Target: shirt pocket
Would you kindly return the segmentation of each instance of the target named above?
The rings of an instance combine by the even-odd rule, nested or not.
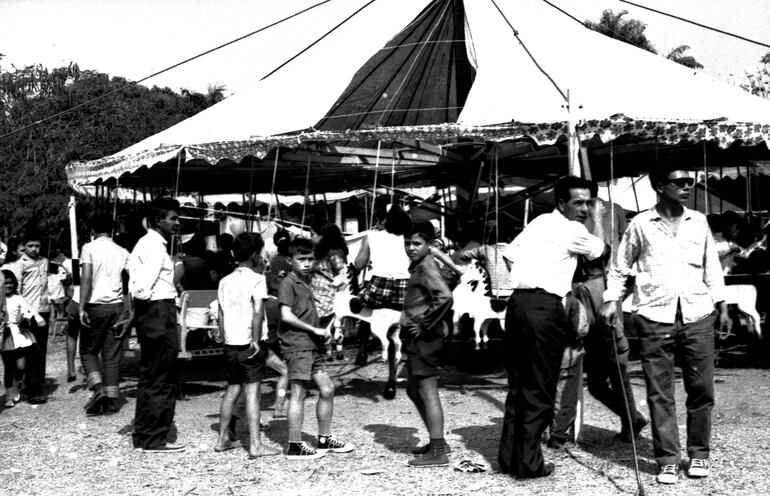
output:
[[[683,259],[690,268],[702,269],[704,266],[704,257],[705,251],[703,243],[697,240],[685,240],[681,245]]]

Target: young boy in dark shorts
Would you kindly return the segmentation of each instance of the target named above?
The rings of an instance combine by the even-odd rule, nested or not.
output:
[[[408,462],[411,467],[427,467],[447,465],[450,449],[444,438],[444,424],[443,411],[438,392],[438,355],[448,331],[445,318],[452,305],[452,295],[433,257],[429,252],[431,240],[435,239],[435,230],[430,222],[413,222],[410,230],[404,237],[405,251],[410,260],[410,277],[407,284],[404,309],[402,313],[400,334],[407,359],[407,394],[415,405],[428,431],[430,442],[413,450],[416,457]]]
[[[264,276],[253,271],[260,261],[260,253],[264,244],[260,236],[250,233],[241,233],[234,240],[232,251],[238,265],[235,270],[220,281],[218,292],[220,330],[223,337],[228,366],[228,384],[220,409],[220,433],[214,450],[220,452],[239,447],[238,443],[230,440],[230,423],[235,403],[243,387],[245,391],[246,413],[250,436],[249,453],[250,460],[262,456],[279,455],[279,451],[262,444],[259,424],[260,412],[260,385],[263,378],[268,349],[260,344],[263,315],[263,301],[268,295]]]
[[[333,413],[334,385],[325,370],[324,354],[326,341],[331,338],[329,329],[319,327],[319,319],[309,284],[315,259],[313,243],[309,239],[295,238],[290,245],[290,258],[292,270],[281,283],[278,300],[281,312],[281,324],[279,336],[282,351],[287,364],[291,396],[288,409],[288,460],[318,459],[328,452],[345,453],[353,450],[353,446],[337,439],[330,433]],[[319,394],[316,410],[318,425],[318,441],[315,449],[302,440],[302,430],[306,385],[311,379],[317,386]]]

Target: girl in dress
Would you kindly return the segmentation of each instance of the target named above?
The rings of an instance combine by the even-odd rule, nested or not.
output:
[[[316,261],[311,281],[311,288],[320,320],[320,327],[325,327],[329,325],[334,317],[334,301],[336,293],[339,287],[346,282],[346,263],[348,251],[347,245],[339,227],[331,222],[318,229],[315,252]],[[332,335],[336,341],[337,359],[342,359],[342,336],[336,336],[332,328]],[[331,340],[327,346],[330,353],[327,362],[332,360],[332,345]]]
[[[5,298],[5,313],[7,320],[2,333],[2,342],[0,354],[4,365],[4,385],[6,389],[6,408],[13,407],[20,398],[18,386],[23,378],[25,366],[25,354],[28,348],[35,345],[35,339],[28,329],[28,320],[34,318],[39,325],[45,325],[44,319],[36,312],[30,306],[18,293],[18,281],[14,273],[9,270],[3,270]]]

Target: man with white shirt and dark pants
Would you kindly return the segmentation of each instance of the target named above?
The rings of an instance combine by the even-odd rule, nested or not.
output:
[[[118,412],[120,364],[123,353],[123,344],[127,333],[118,323],[126,308],[124,299],[123,282],[129,255],[127,251],[112,240],[113,220],[109,214],[97,213],[90,220],[90,226],[95,239],[82,247],[80,262],[81,266],[80,305],[79,316],[81,325],[80,336],[80,353],[89,388],[95,391],[85,408],[87,415],[109,414]]]
[[[593,260],[605,254],[605,245],[602,240],[590,234],[583,223],[587,218],[592,199],[590,181],[573,176],[565,176],[558,181],[554,190],[556,208],[553,212],[536,217],[505,250],[503,257],[511,266],[511,280],[514,290],[508,304],[504,344],[509,385],[498,458],[501,471],[519,478],[533,478],[551,475],[555,465],[544,462],[540,444],[542,435],[553,417],[556,388],[563,353],[571,331],[563,304],[563,298],[570,290],[579,254]]]
[[[175,285],[182,276],[181,262],[174,263],[169,255],[167,245],[173,234],[179,233],[179,202],[170,198],[156,198],[151,203],[147,218],[149,230],[138,242],[131,253],[129,264],[129,289],[134,301],[135,322],[141,351],[140,374],[137,390],[133,439],[134,447],[147,452],[175,452],[184,450],[184,446],[170,443],[168,436],[173,421],[178,390],[176,372],[176,362],[179,346],[175,300],[177,293]]]
[[[617,303],[623,292],[623,284],[634,266],[637,270],[635,291],[638,298],[638,323],[642,363],[646,383],[652,430],[654,455],[659,465],[658,482],[669,485],[677,482],[681,456],[675,402],[675,363],[681,366],[684,385],[687,395],[687,450],[690,461],[687,471],[689,477],[705,477],[709,475],[708,459],[710,451],[711,415],[714,403],[714,328],[717,317],[720,326],[730,328],[731,324],[724,301],[724,283],[715,243],[704,214],[684,208],[695,181],[688,172],[675,165],[663,164],[650,172],[650,182],[660,198],[656,206],[634,217],[624,235],[609,277],[602,314],[609,323],[617,317]]]

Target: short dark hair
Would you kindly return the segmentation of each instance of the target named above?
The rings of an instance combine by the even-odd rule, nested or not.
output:
[[[260,253],[264,246],[264,242],[261,236],[257,233],[251,233],[245,232],[239,234],[235,239],[233,243],[232,252],[234,257],[237,262],[246,262],[252,255]]]
[[[419,220],[410,223],[408,231],[403,235],[406,237],[410,237],[416,234],[420,236],[427,242],[431,241],[436,238],[436,231],[434,226],[429,221],[423,220]]]
[[[12,293],[16,293],[18,290],[18,281],[15,275],[11,270],[4,269],[3,268],[2,273],[6,281],[10,280],[13,284],[13,286]],[[3,290],[4,292],[4,287]]]
[[[315,248],[315,252],[316,258],[321,259],[326,257],[331,250],[338,250],[347,256],[349,250],[348,249],[346,241],[339,227],[335,224],[327,222],[315,232],[321,236]]]
[[[290,242],[289,247],[289,252],[290,256],[301,255],[314,254],[314,244],[310,239],[304,238],[297,236]]]
[[[26,244],[31,241],[37,241],[42,242],[43,237],[39,231],[33,230],[29,230],[24,233],[21,239],[22,244]]]
[[[385,227],[386,231],[397,236],[401,236],[409,232],[411,220],[408,214],[398,205],[392,205],[390,209],[388,210],[385,222]]]
[[[161,218],[165,218],[171,210],[178,212],[180,211],[180,206],[178,201],[170,197],[156,197],[149,204],[147,212],[147,219],[149,226],[154,228],[158,226],[157,220]]]
[[[587,179],[572,175],[569,175],[560,177],[554,187],[554,199],[556,204],[560,201],[567,202],[572,198],[571,193],[571,189],[588,189],[592,197],[596,196],[597,189],[595,183]]]
[[[721,218],[722,216],[722,225],[725,227],[730,226],[735,224],[739,224],[743,221],[740,215],[734,211],[730,210],[726,210],[728,211],[723,212]]]
[[[98,212],[91,216],[89,223],[90,227],[94,233],[108,233],[112,232],[115,224],[113,220],[111,215],[102,212]]]
[[[654,190],[657,184],[664,185],[668,182],[668,178],[670,174],[676,171],[688,171],[689,169],[684,165],[668,160],[662,160],[652,167],[649,173],[649,180]]]

